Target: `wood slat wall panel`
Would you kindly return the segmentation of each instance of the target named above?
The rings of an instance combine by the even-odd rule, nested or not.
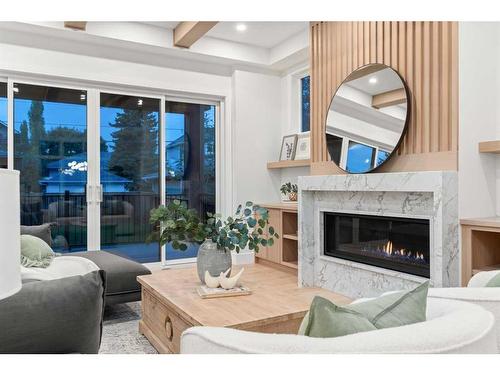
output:
[[[458,24],[454,22],[429,22],[311,22],[311,93],[312,97],[311,130],[311,153],[312,163],[318,163],[318,169],[324,173],[329,158],[324,137],[325,121],[329,104],[333,95],[337,88],[350,72],[363,65],[375,62],[383,63],[396,69],[405,79],[412,95],[412,112],[408,132],[398,152],[399,157],[404,157],[404,162],[390,161],[382,170],[387,171],[397,171],[406,170],[432,169],[432,157],[426,154],[447,155],[449,169],[457,169],[457,161],[453,156],[458,151]],[[339,173],[338,168],[331,167],[331,173]],[[444,163],[441,161],[436,163],[441,169]]]

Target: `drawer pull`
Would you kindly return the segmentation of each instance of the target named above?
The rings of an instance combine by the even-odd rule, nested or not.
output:
[[[169,316],[168,315],[165,319],[165,325],[164,323],[165,329],[165,331],[167,339],[171,341],[173,336],[173,329],[171,320]]]

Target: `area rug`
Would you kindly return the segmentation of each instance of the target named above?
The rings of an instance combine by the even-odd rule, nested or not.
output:
[[[151,345],[147,339],[138,332],[138,324],[141,317],[141,307],[140,302],[131,302],[133,303],[119,304],[106,308],[104,315],[103,334],[99,354],[157,354],[157,352]]]

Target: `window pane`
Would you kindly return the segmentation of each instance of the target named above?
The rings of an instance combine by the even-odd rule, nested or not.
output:
[[[377,161],[376,166],[377,166],[381,164],[390,156],[390,152],[389,152],[382,150],[379,149],[377,155]]]
[[[310,131],[310,76],[307,76],[301,79],[301,128],[302,132]]]
[[[334,162],[338,165],[340,165],[340,163],[342,148],[343,138],[334,135],[328,134],[326,134],[327,147],[329,152],[329,154]]]
[[[160,260],[160,248],[158,243],[147,243],[147,239],[153,230],[149,220],[150,211],[159,205],[159,126],[160,100],[147,98],[101,93],[100,123],[101,139],[100,145],[101,183],[104,194],[101,206],[101,248],[118,252],[140,262],[156,262]]]
[[[205,217],[207,212],[215,213],[215,138],[216,106],[208,105],[174,102],[166,102],[166,198],[167,202],[176,199],[186,202],[189,208],[195,208],[201,217]],[[177,251],[167,246],[167,259],[191,258],[197,255],[198,245],[191,245],[185,252]]]
[[[38,225],[44,223],[53,223],[52,232],[55,250],[64,252],[85,250],[87,245],[87,211],[85,190],[87,181],[87,108],[85,91],[23,84],[14,84],[14,168],[20,170],[21,210],[21,225]],[[67,156],[63,151],[67,144],[78,144],[78,152]]]
[[[367,171],[371,169],[372,167],[375,155],[375,148],[362,144],[353,141],[349,141],[348,152],[347,156],[346,169],[348,172],[355,173],[362,173]]]
[[[7,168],[7,147],[8,143],[7,138],[8,131],[7,124],[7,83],[3,82],[0,82],[0,168]]]

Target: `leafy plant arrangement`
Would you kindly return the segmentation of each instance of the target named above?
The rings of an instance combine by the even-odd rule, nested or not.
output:
[[[220,214],[212,215],[208,213],[207,227],[210,228],[210,235],[207,237],[217,244],[218,248],[223,249],[234,250],[238,253],[248,245],[249,249],[258,253],[260,246],[272,246],[274,243],[274,238],[278,239],[279,235],[272,226],[269,226],[269,214],[267,209],[254,204],[249,201],[243,206],[239,205],[234,216],[230,216],[223,221]]]
[[[293,184],[290,182],[281,185],[280,191],[283,195],[288,197],[288,199],[292,201],[296,201],[297,199],[298,186],[297,184]]]
[[[187,204],[178,200],[174,200],[165,206],[161,206],[151,211],[150,218],[150,223],[158,225],[158,230],[153,233],[152,239],[159,241],[162,246],[170,242],[172,247],[177,250],[187,250],[187,243],[202,243],[211,231],[200,218],[196,210],[187,208]]]
[[[187,243],[200,243],[210,239],[219,249],[240,251],[248,246],[250,250],[259,251],[260,246],[272,246],[279,235],[272,226],[269,226],[269,215],[268,210],[249,201],[243,206],[239,205],[234,216],[230,216],[223,220],[221,214],[215,214],[207,213],[208,219],[204,223],[194,209],[188,209],[185,203],[175,199],[167,205],[152,210],[150,220],[152,224],[159,224],[160,230],[156,232],[154,237],[162,245],[170,243],[175,250],[187,250]]]

